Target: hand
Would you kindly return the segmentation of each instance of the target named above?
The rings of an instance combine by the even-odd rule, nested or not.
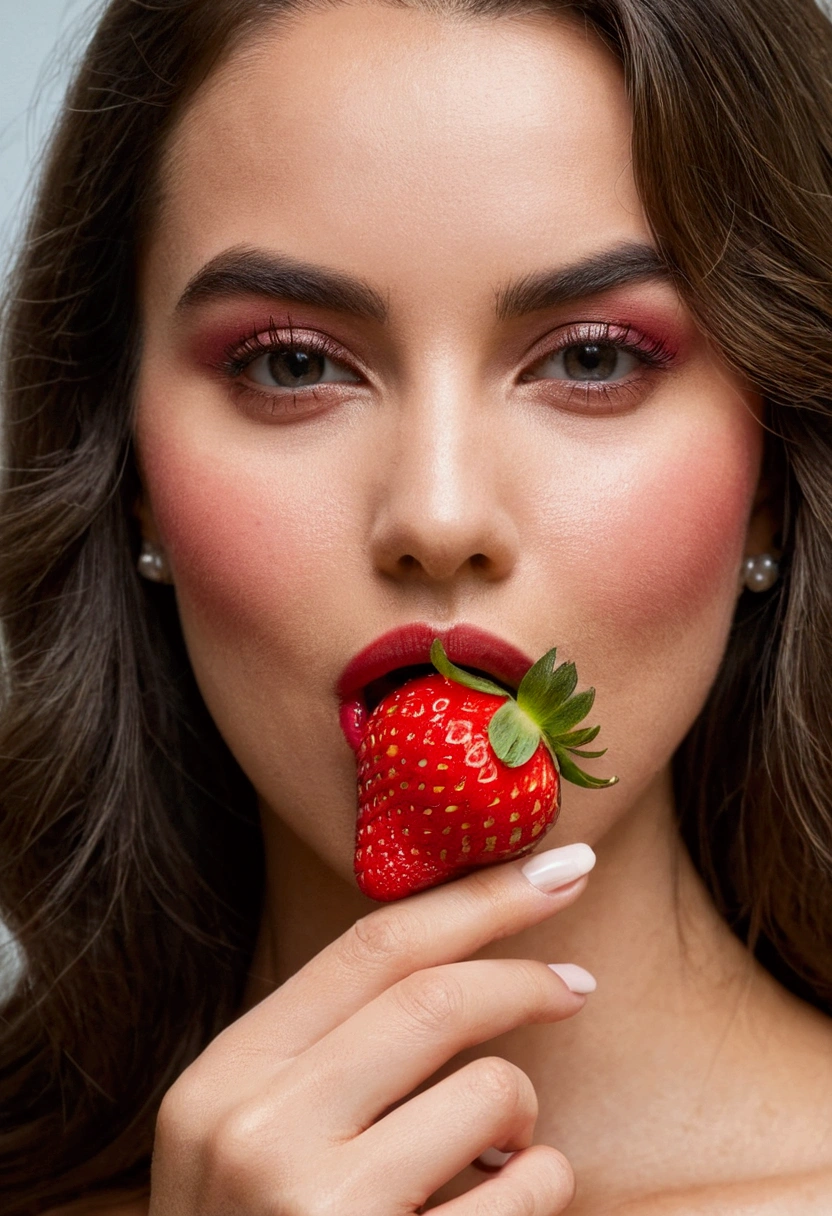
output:
[[[219,1035],[169,1090],[159,1111],[149,1216],[411,1216],[441,1186],[489,1147],[517,1152],[501,1170],[473,1190],[434,1209],[441,1216],[465,1216],[494,1211],[504,1216],[556,1216],[572,1202],[573,1180],[569,1164],[553,1147],[530,1147],[538,1108],[533,1086],[524,1072],[500,1057],[479,1058],[405,1101],[408,1095],[458,1052],[525,1024],[556,1021],[576,1014],[586,1002],[543,962],[519,959],[469,960],[469,956],[487,944],[539,923],[574,901],[584,888],[594,857],[588,846],[576,845],[535,856],[528,861],[485,868],[452,883],[374,910],[332,943],[276,991]]]

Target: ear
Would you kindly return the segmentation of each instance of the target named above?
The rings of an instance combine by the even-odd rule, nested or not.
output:
[[[782,450],[768,435],[761,473],[747,527],[744,550],[744,559],[769,555],[779,563],[783,548],[785,468]],[[745,570],[741,567],[738,576],[737,592],[738,597],[746,587]]]
[[[157,546],[161,545],[151,505],[146,490],[142,487],[133,505],[133,514],[139,522],[142,540]]]
[[[760,477],[748,525],[744,557],[768,553],[778,559],[782,556],[783,540],[785,477],[784,459],[781,444],[772,436],[767,434]]]
[[[782,551],[782,497],[771,493],[767,487],[761,483],[752,510],[746,536],[745,557],[768,553],[779,559]]]
[[[138,559],[138,570],[142,576],[152,582],[168,584],[173,584],[171,568],[159,536],[149,499],[147,492],[141,489],[133,505],[133,513],[139,523],[142,542],[141,552]]]

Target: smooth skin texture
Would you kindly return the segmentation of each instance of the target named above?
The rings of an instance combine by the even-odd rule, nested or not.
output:
[[[772,522],[762,508],[760,403],[722,364],[667,280],[654,276],[506,316],[494,304],[518,280],[652,240],[630,173],[630,115],[618,65],[583,29],[551,17],[462,20],[361,2],[302,14],[236,54],[205,84],[173,134],[164,171],[165,197],[142,268],[144,346],[135,425],[145,491],[140,510],[145,534],[165,547],[193,666],[210,711],[261,797],[269,890],[245,1017],[219,1037],[173,1089],[160,1117],[151,1216],[413,1213],[421,1203],[451,1216],[479,1213],[814,1213],[832,1208],[832,1038],[828,1021],[792,998],[748,958],[712,908],[675,834],[669,762],[704,701],[725,647],[742,556],[770,546]],[[476,623],[537,656],[554,644],[596,688],[604,769],[621,783],[601,793],[567,789],[561,818],[541,849],[584,839],[599,853],[595,872],[557,897],[534,893],[512,864],[373,912],[352,881],[355,761],[338,729],[335,683],[348,658],[382,632],[411,620]],[[259,291],[183,293],[209,262],[241,252],[314,264],[367,285],[363,314]],[[330,358],[317,389],[281,389],[268,356],[251,344],[287,342],[329,342]],[[577,383],[565,348],[604,342],[611,362],[606,385]],[[598,992],[577,998],[542,964],[578,962],[598,976]],[[487,1181],[465,1163],[489,1146],[525,1149]]]

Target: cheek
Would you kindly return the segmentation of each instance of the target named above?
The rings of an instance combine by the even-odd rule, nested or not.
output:
[[[142,452],[155,522],[171,562],[183,624],[190,633],[204,623],[214,644],[239,646],[242,636],[257,649],[274,654],[283,639],[294,650],[299,640],[295,627],[306,633],[313,624],[321,589],[316,572],[332,568],[327,531],[338,513],[323,494],[309,494],[308,486],[321,480],[305,478],[301,468],[289,477],[247,453],[244,460],[202,458],[191,446],[158,441]],[[280,618],[285,627],[275,632],[274,621]]]
[[[621,569],[617,581],[631,603],[652,603],[660,616],[676,610],[686,613],[714,597],[727,578],[734,587],[755,481],[753,464],[739,451],[737,460],[726,462],[722,451],[715,460],[703,452],[667,462],[656,479],[642,482],[643,492],[633,497],[627,509],[627,538],[622,547],[623,564],[630,570]]]
[[[583,681],[597,688],[595,718],[603,726],[599,744],[609,749],[604,763],[621,778],[621,798],[635,798],[668,763],[701,709],[721,663],[736,605],[739,573],[749,516],[759,474],[763,438],[758,422],[742,410],[730,418],[696,417],[689,428],[675,426],[606,452],[607,460],[584,464],[584,472],[595,470],[573,494],[585,506],[574,534],[568,584],[562,596],[564,655],[575,658]],[[615,796],[601,803],[570,789],[568,808],[602,828],[618,803]]]
[[[721,641],[734,610],[738,578],[749,515],[759,474],[762,445],[760,424],[743,410],[730,424],[712,431],[695,429],[658,449],[646,445],[634,451],[631,460],[624,451],[609,461],[590,496],[586,483],[580,490],[584,502],[591,501],[590,536],[578,577],[588,603],[600,607],[604,619],[595,621],[607,635],[651,649],[689,637],[697,625],[719,631]]]

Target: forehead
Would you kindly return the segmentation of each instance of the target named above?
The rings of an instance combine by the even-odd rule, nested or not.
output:
[[[447,277],[449,267],[475,263],[482,273],[514,274],[587,254],[616,241],[649,238],[630,170],[630,113],[619,65],[591,31],[551,15],[460,18],[397,6],[357,3],[309,10],[265,31],[226,62],[196,95],[170,140],[162,175],[163,203],[150,256],[171,286],[225,249],[243,244],[273,249],[355,271],[393,292],[400,276],[411,276],[416,255],[421,279],[433,263]]]

